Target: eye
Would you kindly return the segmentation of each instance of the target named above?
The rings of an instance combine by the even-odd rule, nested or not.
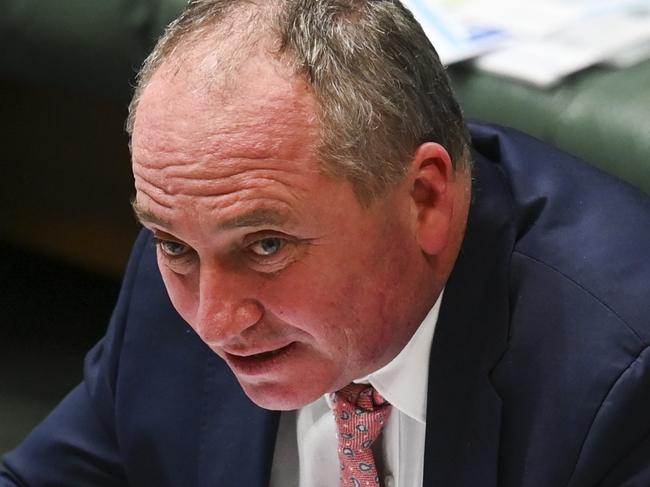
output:
[[[266,257],[274,255],[284,247],[286,243],[286,239],[275,237],[261,239],[251,244],[248,248],[257,256]]]
[[[161,240],[157,239],[156,242],[159,248],[166,256],[171,257],[179,257],[185,255],[190,249],[188,246],[175,241],[167,240]]]

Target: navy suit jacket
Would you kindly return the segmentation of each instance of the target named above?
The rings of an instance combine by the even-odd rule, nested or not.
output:
[[[521,133],[484,125],[472,125],[475,168],[472,205],[466,237],[445,294],[431,352],[429,378],[424,483],[425,487],[523,487],[650,486],[650,201],[639,192]],[[202,343],[172,308],[158,272],[151,236],[143,231],[136,244],[106,337],[86,356],[85,379],[18,448],[6,457],[6,472],[0,476],[0,485],[262,487],[268,484],[279,414],[258,408],[243,393],[226,365]]]

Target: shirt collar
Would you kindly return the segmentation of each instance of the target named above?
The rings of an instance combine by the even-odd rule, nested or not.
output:
[[[442,292],[438,299],[426,316],[408,343],[394,359],[383,367],[365,377],[352,381],[356,383],[370,383],[391,405],[410,417],[421,423],[426,424],[427,391],[428,385],[428,373],[431,345],[440,309],[442,298]],[[327,393],[326,398],[331,408],[331,395]]]

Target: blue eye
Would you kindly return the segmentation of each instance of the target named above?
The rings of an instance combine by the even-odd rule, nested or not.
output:
[[[157,243],[161,251],[168,256],[173,257],[178,257],[183,255],[189,251],[189,246],[174,241],[162,240],[158,240]]]
[[[265,257],[270,256],[276,253],[283,248],[286,243],[284,239],[280,238],[265,238],[253,243],[250,247],[249,247],[254,254]]]

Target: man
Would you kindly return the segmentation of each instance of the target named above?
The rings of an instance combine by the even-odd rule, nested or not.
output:
[[[472,145],[436,54],[412,16],[395,0],[326,0],[278,1],[195,0],[159,42],[141,72],[130,115],[136,212],[146,229],[137,241],[108,334],[87,357],[85,379],[19,448],[7,456],[2,485],[317,486],[350,485],[443,486],[579,486],[650,485],[650,334],[648,294],[650,287],[650,203],[642,194],[521,134],[485,126],[472,126]]]

